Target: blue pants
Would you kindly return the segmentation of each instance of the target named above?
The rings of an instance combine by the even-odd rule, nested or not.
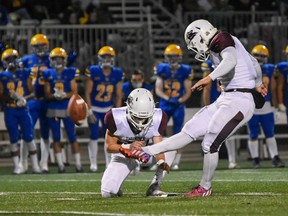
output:
[[[261,125],[266,138],[269,138],[274,136],[275,127],[274,114],[272,113],[268,113],[270,114],[258,115],[253,115],[253,117],[248,121],[248,125],[250,133],[250,138],[253,139],[257,139],[260,132],[260,127]]]
[[[75,126],[71,119],[69,117],[65,118],[60,118],[54,117],[56,118],[48,118],[50,128],[51,128],[54,142],[60,142],[61,138],[61,119],[63,122],[64,126],[67,136],[68,139],[71,144],[75,143],[76,139],[75,130]]]
[[[39,119],[40,128],[40,132],[41,138],[46,139],[50,138],[49,137],[49,126],[48,119],[46,116],[47,108],[47,104],[48,104],[46,100],[30,100],[28,103],[29,108],[31,117],[32,117],[33,127],[34,128],[37,121]]]
[[[89,124],[90,132],[90,139],[93,140],[97,140],[100,136],[99,120],[100,120],[102,125],[102,130],[105,137],[106,129],[106,125],[104,123],[104,118],[106,114],[107,113],[101,113],[95,112],[93,111],[94,114],[96,118],[97,119],[96,124]]]
[[[173,124],[173,134],[179,133],[180,132],[182,128],[184,123],[185,111],[184,106],[179,106],[173,109],[165,107],[159,107],[166,113],[168,117],[168,122],[172,116]]]
[[[22,139],[27,142],[31,142],[32,141],[34,136],[33,131],[32,119],[30,115],[29,110],[27,107],[23,108],[11,107],[5,107],[4,112],[4,116],[5,124],[9,134],[10,138],[10,143],[17,143],[19,139],[20,136],[19,131],[19,127],[20,125]]]

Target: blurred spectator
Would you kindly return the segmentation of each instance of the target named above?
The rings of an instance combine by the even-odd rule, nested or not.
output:
[[[198,0],[198,4],[201,9],[202,10],[206,12],[210,11],[214,6],[214,4],[215,0]]]
[[[64,15],[62,21],[63,24],[86,24],[88,21],[88,13],[83,10],[82,9],[81,5],[81,1],[77,0],[73,0],[75,1],[72,1],[71,5],[69,5],[67,9],[64,13]]]
[[[25,1],[21,0],[2,0],[1,3],[8,11],[8,13],[13,13],[18,15],[20,19],[31,19],[31,17],[26,8],[26,6]]]
[[[236,1],[230,0],[229,3],[232,7],[233,6],[236,11],[250,11],[251,9],[252,4],[253,6],[253,1],[249,0],[242,0]]]
[[[278,9],[278,5],[279,1],[275,1],[275,0],[270,1],[256,0],[258,1],[253,1],[255,6],[255,9],[258,11],[269,11],[276,10]]]
[[[211,9],[211,11],[223,12],[223,11],[227,12],[225,11],[233,11],[234,9],[234,7],[233,6],[229,4],[229,0],[216,0],[215,3],[215,4]]]
[[[113,23],[113,21],[112,17],[110,13],[107,13],[108,9],[107,7],[102,4],[99,3],[95,4],[91,1],[87,6],[85,10],[89,15],[89,18],[88,23],[91,24],[109,24]]]
[[[26,0],[26,8],[29,13],[30,14],[32,19],[36,19],[40,21],[40,20],[45,19],[49,19],[50,17],[48,9],[49,5],[48,4],[49,1],[41,1],[41,3],[40,4],[39,0]]]
[[[184,12],[195,11],[202,11],[202,7],[199,6],[198,1],[199,0],[183,0],[183,10]]]
[[[6,7],[5,7],[1,5],[0,6],[0,25],[7,25],[8,23],[8,13]]]

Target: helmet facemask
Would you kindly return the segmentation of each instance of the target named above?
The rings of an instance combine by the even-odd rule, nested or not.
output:
[[[98,58],[99,64],[101,68],[110,68],[114,67],[114,56],[109,54],[105,54],[103,55],[99,55]]]
[[[18,60],[17,56],[13,55],[6,57],[3,61],[3,67],[7,69],[8,70],[12,70],[12,71],[16,69],[18,64]]]
[[[66,65],[66,61],[64,57],[60,56],[57,56],[50,58],[50,65],[54,68],[58,70],[59,69],[61,69],[65,67]]]
[[[182,60],[182,55],[165,55],[165,62],[167,62],[171,68],[174,68],[179,66],[179,64]]]
[[[257,59],[258,63],[262,66],[262,65],[267,63],[268,61],[268,56],[266,55],[264,55],[260,53],[254,53],[253,56]]]
[[[47,53],[48,53],[48,44],[35,44],[37,45],[32,45],[32,52],[36,54],[41,57]]]

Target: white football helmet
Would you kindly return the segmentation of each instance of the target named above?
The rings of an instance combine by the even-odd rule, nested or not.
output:
[[[196,53],[195,58],[197,60],[202,62],[207,60],[209,56],[209,51],[208,46],[212,37],[217,33],[217,28],[213,27],[213,25],[209,22],[206,20],[200,19],[195,21],[194,21],[188,25],[185,31],[184,37],[187,45],[188,50],[192,50]]]
[[[141,131],[148,127],[149,127],[152,122],[154,111],[155,105],[154,101],[153,96],[149,90],[142,88],[137,88],[132,91],[129,95],[126,102],[127,106],[127,119],[136,129]]]

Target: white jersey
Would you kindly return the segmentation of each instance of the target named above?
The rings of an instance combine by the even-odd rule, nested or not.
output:
[[[135,134],[130,127],[126,115],[126,111],[127,107],[121,107],[119,108],[114,108],[113,107],[112,112],[116,127],[116,131],[112,134],[121,138],[120,142],[123,143],[131,143],[136,140],[145,140],[146,142],[153,137],[158,136],[160,136],[159,129],[161,123],[162,117],[162,110],[157,108],[155,108],[155,113],[154,113],[152,122],[149,128],[146,130],[141,131],[139,134]]]
[[[220,81],[222,90],[223,89],[249,88],[250,89],[255,88],[256,83],[255,81],[257,74],[252,61],[250,54],[246,50],[239,40],[235,37],[227,33],[220,33],[216,35],[211,44],[216,47],[214,52],[212,48],[210,52],[212,62],[215,66],[215,71],[222,60],[221,51],[227,47],[232,46],[234,40],[234,45],[236,50],[237,56],[237,62],[236,67],[229,72],[222,76],[217,78]],[[233,41],[230,40],[232,36]],[[218,47],[220,43],[220,48]]]

